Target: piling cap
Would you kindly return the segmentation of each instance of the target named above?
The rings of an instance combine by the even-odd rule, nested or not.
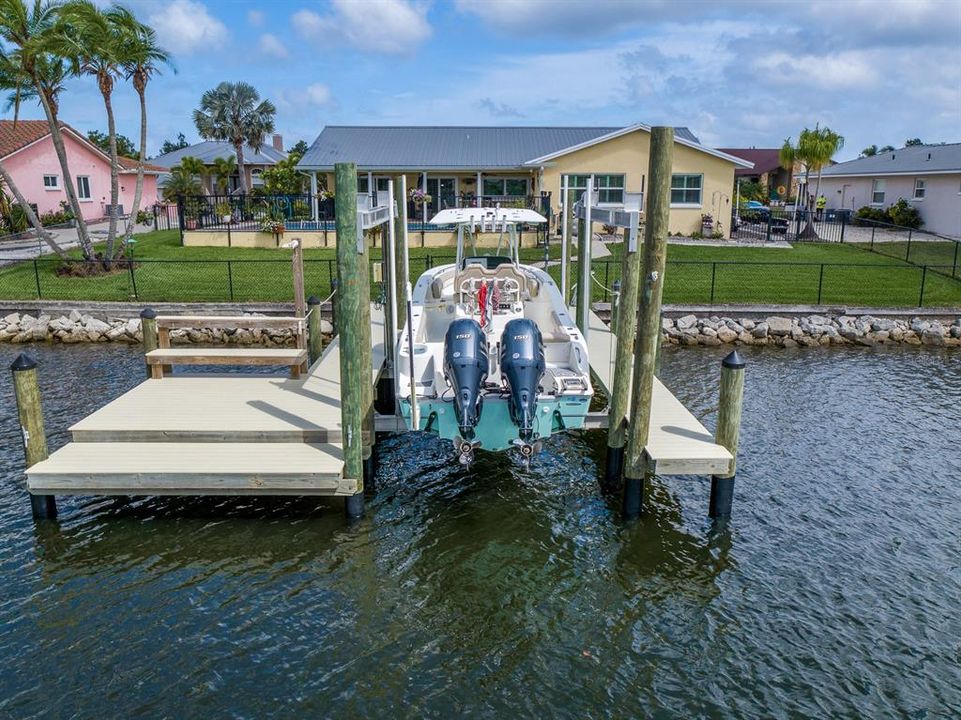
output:
[[[736,350],[734,350],[723,359],[722,364],[722,368],[735,369],[741,369],[745,368],[746,363]]]
[[[140,317],[143,319],[153,319],[157,317],[157,313],[151,308],[146,308],[140,312]]]
[[[321,300],[314,295],[312,295],[307,298],[306,303],[309,305],[319,305]]]
[[[36,361],[32,358],[24,353],[21,353],[14,361],[9,368],[15,372],[33,369],[37,367]]]

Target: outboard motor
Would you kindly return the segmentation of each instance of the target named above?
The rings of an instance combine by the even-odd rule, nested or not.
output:
[[[474,436],[474,430],[480,418],[482,401],[481,390],[488,374],[489,366],[487,339],[479,323],[472,318],[461,318],[453,321],[448,327],[445,338],[444,361],[444,375],[455,392],[454,409],[461,436],[469,442]]]
[[[528,457],[533,452],[529,443],[533,437],[536,414],[538,389],[545,370],[545,359],[543,343],[540,330],[531,319],[521,318],[508,321],[503,332],[500,363],[501,373],[510,391],[509,408],[511,419],[519,427],[519,438],[523,441],[522,452]]]

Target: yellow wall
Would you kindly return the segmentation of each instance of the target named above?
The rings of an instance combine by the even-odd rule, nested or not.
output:
[[[650,134],[643,130],[636,131],[568,154],[555,159],[550,166],[544,168],[541,190],[550,191],[555,212],[559,212],[562,174],[624,174],[627,192],[640,192],[643,185],[646,192],[649,157]],[[703,174],[701,207],[693,208],[672,207],[670,215],[670,232],[688,234],[701,229],[701,214],[710,214],[722,224],[725,237],[729,237],[732,194],[734,183],[734,165],[730,162],[677,143],[674,147],[673,173]]]
[[[456,232],[428,232],[410,231],[408,237],[409,247],[440,247],[455,248],[457,240]],[[245,248],[275,248],[279,245],[274,235],[260,232],[248,231],[237,231],[230,234],[230,247]],[[288,230],[279,242],[283,243],[295,238],[301,238],[304,248],[336,247],[336,232],[330,229],[326,236],[326,245],[324,232]],[[228,247],[228,236],[226,232],[212,231],[184,230],[184,246],[193,247],[207,246]],[[489,247],[496,247],[498,243],[499,233],[478,233],[478,246]],[[521,237],[521,247],[535,247],[537,243],[537,235],[533,232],[522,232]],[[380,238],[374,238],[373,247],[380,247]]]

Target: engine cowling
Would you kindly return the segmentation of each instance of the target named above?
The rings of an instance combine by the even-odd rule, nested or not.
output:
[[[448,328],[445,337],[444,360],[444,373],[455,394],[453,403],[458,426],[462,437],[470,441],[474,436],[476,426],[480,419],[482,404],[481,390],[488,374],[489,366],[487,339],[479,323],[475,319],[463,318],[452,321]]]
[[[530,442],[533,438],[537,406],[538,389],[545,370],[545,359],[543,342],[539,328],[532,320],[525,318],[510,320],[506,325],[502,335],[500,365],[502,377],[509,390],[509,408],[511,419],[519,427],[519,437],[525,442]]]

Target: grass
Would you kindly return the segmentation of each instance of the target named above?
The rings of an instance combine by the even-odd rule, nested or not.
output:
[[[919,305],[923,269],[895,257],[873,253],[852,245],[805,243],[789,249],[669,245],[664,301],[668,303],[691,304],[730,303],[812,304],[820,303],[911,307]],[[168,301],[288,301],[293,297],[288,249],[180,247],[178,231],[161,231],[139,235],[135,250],[136,264],[133,275],[125,269],[109,275],[88,278],[58,277],[55,271],[60,261],[51,257],[29,261],[0,269],[0,299],[37,299],[37,277],[42,299],[134,301],[140,303]],[[336,273],[334,248],[305,249],[305,274],[308,293],[326,297]],[[924,277],[924,306],[961,305],[961,281],[930,271]],[[613,256],[595,261],[593,297],[598,300],[609,299],[608,289],[619,276],[622,245],[609,245]],[[411,248],[411,273],[413,281],[431,264],[450,262],[454,255],[454,248]],[[530,263],[543,260],[543,249],[522,249],[522,259]],[[561,268],[553,264],[549,272],[558,280]],[[552,243],[551,258],[559,258],[559,245]],[[379,257],[379,248],[370,255]]]

